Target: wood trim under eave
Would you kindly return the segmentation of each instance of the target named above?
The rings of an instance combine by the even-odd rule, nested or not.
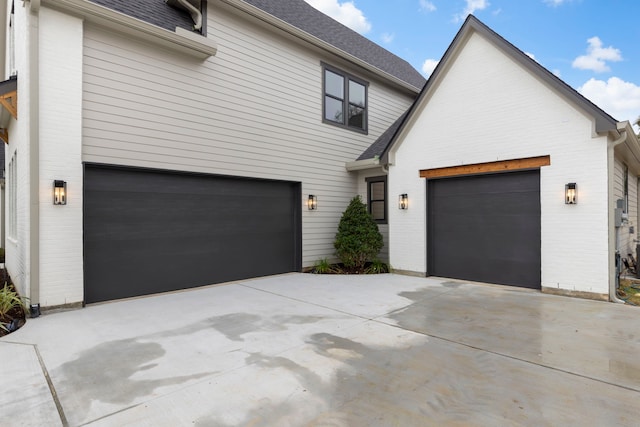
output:
[[[17,107],[18,109],[17,100],[17,91],[13,91],[0,95],[0,104],[11,114],[13,118],[17,120],[18,114]]]
[[[420,170],[420,177],[430,179],[479,174],[531,169],[547,166],[551,164],[549,155],[543,156],[508,160],[448,167]]]
[[[0,128],[0,140],[2,140],[5,144],[9,144],[9,139],[8,130],[5,128]]]

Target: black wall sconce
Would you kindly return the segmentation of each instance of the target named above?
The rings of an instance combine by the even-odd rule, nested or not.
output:
[[[405,193],[399,195],[399,202],[398,206],[400,210],[407,210],[408,208],[408,195]]]
[[[308,209],[311,210],[316,210],[317,208],[317,196],[309,194],[311,195],[308,196],[307,205]]]
[[[67,205],[67,188],[66,190],[67,182],[60,180],[55,180],[53,185],[54,189],[53,198],[53,205]]]
[[[577,184],[575,183],[569,183],[565,185],[565,204],[577,204]]]

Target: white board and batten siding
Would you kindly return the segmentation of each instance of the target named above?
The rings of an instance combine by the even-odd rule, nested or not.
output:
[[[310,212],[303,206],[303,266],[309,266],[319,259],[333,255],[333,240],[341,213],[358,189],[357,176],[345,171],[345,162],[355,160],[411,103],[412,95],[401,93],[353,69],[343,70],[369,81],[369,134],[365,135],[322,123],[322,61],[340,67],[337,60],[222,9],[210,4],[208,19],[208,36],[218,43],[218,54],[202,62],[121,36],[87,24],[84,41],[83,143],[82,160],[88,162],[302,182],[302,203],[310,193],[318,197],[318,209]]]
[[[602,294],[608,293],[608,213],[607,138],[592,135],[593,124],[587,116],[503,53],[478,33],[474,33],[452,61],[442,80],[435,86],[426,106],[416,114],[412,126],[391,154],[394,163],[389,169],[389,194],[409,193],[411,208],[405,211],[390,209],[391,228],[390,232],[391,264],[397,269],[426,274],[426,180],[419,178],[419,170],[549,155],[552,163],[540,169],[542,287]],[[569,181],[578,183],[579,201],[578,205],[565,205],[564,188]]]

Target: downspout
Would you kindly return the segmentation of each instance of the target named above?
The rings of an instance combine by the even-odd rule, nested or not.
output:
[[[608,168],[608,204],[609,226],[609,247],[615,247],[617,252],[617,240],[616,236],[617,232],[614,226],[614,207],[615,203],[614,196],[614,171],[615,167],[614,160],[614,148],[626,140],[627,136],[626,130],[621,130],[619,138],[609,143],[607,148],[608,150],[607,156]],[[625,303],[625,301],[618,298],[616,293],[617,287],[618,277],[615,265],[615,254],[613,259],[610,254],[609,259],[610,270],[609,287],[609,298],[611,302],[621,303]],[[613,279],[611,276],[611,271],[613,271]]]
[[[40,231],[40,225],[39,162],[40,157],[39,144],[39,20],[40,0],[30,0],[30,14],[31,12],[29,39],[29,133],[29,162],[30,186],[29,197],[30,201],[29,220],[29,248],[30,260],[29,267],[30,300],[32,317],[37,317],[40,313],[40,247],[39,243]]]

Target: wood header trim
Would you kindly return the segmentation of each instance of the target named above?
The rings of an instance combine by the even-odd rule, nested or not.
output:
[[[13,118],[17,120],[18,116],[17,105],[17,91],[15,90],[10,92],[0,95],[0,104],[11,114]]]
[[[550,165],[550,155],[542,156],[509,160],[448,167],[420,170],[420,177],[429,179],[469,175],[500,172],[520,170],[532,169]]]

